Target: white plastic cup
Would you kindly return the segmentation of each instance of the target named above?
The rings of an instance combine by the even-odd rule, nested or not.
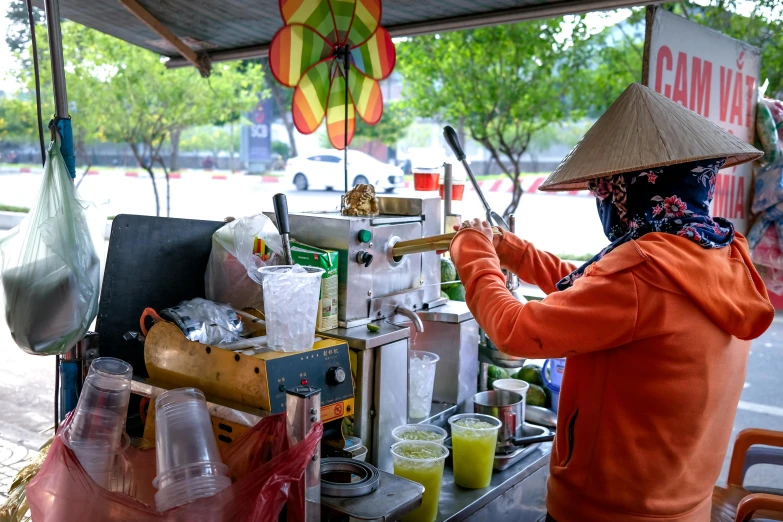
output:
[[[429,424],[406,424],[393,429],[392,434],[395,442],[414,441],[424,441],[442,444],[448,435],[447,431],[441,427]]]
[[[73,419],[63,432],[63,440],[74,452],[84,469],[97,484],[104,488],[108,487],[116,456],[124,451],[128,445],[127,436],[123,437],[130,395],[132,368],[129,364],[119,359],[104,357],[95,360],[91,365],[74,412]]]
[[[422,419],[428,417],[431,410],[435,376],[436,372],[436,365],[440,357],[432,352],[416,351],[409,351],[409,382],[408,405],[408,417],[411,419]]]
[[[504,391],[508,391],[520,394],[525,399],[529,388],[529,383],[518,379],[506,378],[508,379],[500,379],[493,382],[493,390]]]
[[[402,522],[433,522],[437,519],[441,485],[443,481],[443,473],[445,460],[449,453],[447,448],[437,443],[421,441],[402,441],[394,444],[391,449],[394,466],[394,474],[425,486],[421,505],[412,512],[402,517]]]
[[[264,298],[264,309],[267,334],[267,345],[274,350],[290,352],[311,349],[314,341],[321,286],[324,269],[317,267],[281,265],[260,268],[259,273],[261,278]],[[300,268],[302,272],[296,272]]]
[[[162,512],[192,502],[200,498],[213,496],[231,485],[227,466],[223,464],[217,445],[203,393],[195,388],[180,388],[163,393],[156,400],[156,453],[157,475],[152,484],[158,491],[155,495],[157,511]]]

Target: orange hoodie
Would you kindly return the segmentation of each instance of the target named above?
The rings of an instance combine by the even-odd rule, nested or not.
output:
[[[650,233],[619,247],[591,266],[568,290],[557,292],[554,285],[575,268],[507,232],[496,250],[488,238],[474,229],[458,232],[451,245],[451,254],[465,287],[467,304],[478,322],[496,346],[505,353],[526,358],[568,357],[559,402],[557,434],[552,453],[546,503],[549,513],[559,522],[708,522],[712,490],[721,470],[745,376],[750,340],[760,336],[773,321],[774,312],[761,279],[751,263],[746,240],[738,233],[730,247],[706,250],[690,240],[669,234]],[[501,265],[550,295],[540,302],[518,303],[506,289]]]

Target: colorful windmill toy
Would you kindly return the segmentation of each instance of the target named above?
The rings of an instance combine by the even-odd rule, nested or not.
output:
[[[280,0],[280,10],[286,25],[278,31],[271,42],[269,54],[270,68],[277,81],[286,86],[295,88],[292,105],[293,120],[296,128],[305,135],[315,131],[326,116],[328,138],[334,147],[342,150],[351,142],[355,129],[355,112],[369,125],[377,124],[381,118],[383,110],[382,94],[378,81],[387,78],[394,68],[396,57],[395,49],[389,33],[379,25],[381,10],[381,0]]]

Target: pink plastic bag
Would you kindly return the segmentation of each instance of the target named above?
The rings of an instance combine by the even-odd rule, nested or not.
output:
[[[98,486],[83,469],[73,452],[63,443],[60,436],[56,437],[41,470],[27,487],[27,498],[33,521],[41,522],[272,522],[277,520],[283,508],[287,503],[289,520],[302,520],[303,473],[321,439],[322,425],[318,424],[304,441],[288,448],[285,415],[276,415],[264,419],[248,432],[230,445],[222,455],[233,482],[232,486],[216,495],[161,513],[154,508],[152,480],[155,474],[155,449],[142,451],[129,448],[124,457],[132,469],[137,492],[134,497],[109,491]]]

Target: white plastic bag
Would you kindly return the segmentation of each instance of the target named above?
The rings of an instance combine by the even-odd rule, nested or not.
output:
[[[229,304],[237,309],[252,308],[263,310],[263,294],[261,285],[252,279],[248,274],[256,274],[259,267],[278,264],[277,260],[282,251],[282,244],[279,235],[270,220],[262,214],[240,218],[225,225],[214,233],[212,239],[212,248],[205,275],[205,290],[206,298],[214,302]],[[270,259],[265,262],[254,253],[254,240],[256,236],[264,238],[268,246],[274,253]]]
[[[93,227],[88,226],[88,204],[79,201],[57,143],[51,143],[48,151],[41,188],[35,205],[21,223],[0,240],[1,276],[5,299],[5,316],[13,338],[19,347],[28,353],[41,355],[64,353],[83,337],[97,314],[101,271],[100,259],[96,252],[95,244],[102,244],[105,216],[99,220],[90,217]]]

